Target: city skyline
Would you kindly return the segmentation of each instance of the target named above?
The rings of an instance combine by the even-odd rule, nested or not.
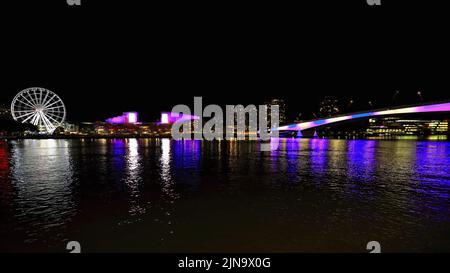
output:
[[[171,137],[175,139],[173,125],[179,133],[179,121],[189,122],[189,129],[183,125],[182,130],[190,130],[183,138],[192,139],[191,131],[198,138],[226,139],[222,132],[230,125],[234,128],[232,132],[227,134],[227,139],[234,139],[239,136],[249,140],[253,139],[266,140],[260,132],[270,130],[277,134],[270,137],[316,137],[341,138],[355,137],[362,138],[380,136],[390,137],[405,136],[414,136],[419,137],[439,135],[446,139],[449,134],[448,128],[450,104],[448,100],[442,101],[428,102],[423,99],[423,91],[415,94],[421,99],[419,104],[397,106],[395,99],[400,95],[399,91],[394,92],[394,97],[388,107],[375,109],[373,102],[368,102],[370,107],[358,112],[349,113],[355,108],[353,98],[346,107],[338,105],[339,101],[336,97],[325,96],[319,104],[316,112],[310,120],[298,118],[294,121],[285,118],[286,104],[284,100],[277,98],[273,98],[258,106],[267,105],[268,117],[261,116],[256,105],[249,107],[241,105],[242,109],[237,112],[229,112],[228,107],[235,109],[236,105],[227,105],[226,115],[234,115],[234,124],[228,124],[229,117],[224,128],[223,122],[216,123],[212,131],[208,124],[224,111],[220,106],[206,105],[202,103],[202,97],[194,97],[194,112],[186,105],[177,106],[178,111],[183,111],[185,116],[178,118],[178,114],[162,111],[159,120],[141,120],[139,112],[123,112],[122,115],[107,118],[102,121],[82,121],[74,122],[65,120],[66,112],[64,102],[52,91],[42,88],[27,88],[16,95],[11,105],[11,110],[2,106],[0,119],[2,126],[0,132],[3,137],[10,138],[25,137],[23,138],[46,137],[70,138],[99,137]],[[271,128],[272,114],[269,110],[276,104],[276,126]],[[204,110],[214,106],[214,119],[208,119],[209,115],[204,116]],[[267,128],[261,128],[261,124],[255,119],[265,120]],[[235,129],[243,121],[243,129]],[[213,136],[209,134],[214,131],[219,135]],[[30,130],[28,124],[37,127]]]
[[[315,94],[314,97],[307,97],[310,101],[306,107],[296,107],[297,100],[292,99],[291,101],[283,97],[271,97],[256,99],[252,100],[248,98],[239,100],[239,98],[233,99],[222,97],[203,97],[207,104],[217,104],[221,106],[229,105],[264,104],[271,100],[283,100],[286,105],[286,121],[294,121],[300,112],[304,120],[315,119],[319,116],[322,101],[331,97],[336,99],[339,110],[336,114],[342,114],[369,110],[372,109],[387,108],[405,105],[410,105],[443,101],[448,100],[448,95],[438,92],[432,93],[411,90],[402,92],[394,91],[391,93],[378,94],[378,99],[359,98],[351,95],[346,95],[339,97],[338,94],[330,96],[330,93],[319,94]],[[116,102],[121,105],[113,104],[114,100],[107,100],[111,107],[99,109],[94,109],[87,111],[78,112],[73,101],[64,99],[67,96],[61,95],[69,109],[73,110],[68,113],[68,121],[78,122],[85,121],[103,121],[115,114],[119,114],[123,112],[132,111],[138,112],[142,115],[144,120],[151,121],[158,119],[161,112],[170,111],[175,104],[170,104],[170,98],[166,98],[165,102],[160,101],[160,108],[145,108],[142,101],[130,99],[122,99]],[[179,104],[191,105],[194,97],[186,97],[181,100],[177,100]],[[19,90],[12,97],[10,101],[4,100],[0,100],[0,107],[9,108],[13,98]],[[67,97],[72,98],[69,94]]]

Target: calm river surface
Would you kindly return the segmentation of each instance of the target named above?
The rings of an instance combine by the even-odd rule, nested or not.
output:
[[[35,251],[65,252],[67,241],[80,241],[83,252],[350,252],[366,252],[367,241],[380,241],[384,252],[450,251],[450,143],[445,141],[281,139],[279,149],[271,152],[261,152],[258,142],[222,142],[174,141],[167,139],[127,139],[101,140],[28,140],[0,141],[0,251],[28,252]]]

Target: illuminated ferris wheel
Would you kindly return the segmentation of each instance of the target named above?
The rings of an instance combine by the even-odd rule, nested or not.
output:
[[[11,113],[15,121],[23,123],[30,123],[36,126],[41,130],[43,130],[50,134],[65,121],[66,113],[65,105],[58,95],[49,90],[38,87],[34,87],[32,88],[28,88],[18,93],[13,100],[11,106]]]

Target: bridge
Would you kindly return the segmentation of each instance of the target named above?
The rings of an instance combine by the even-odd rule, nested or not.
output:
[[[422,113],[445,112],[450,112],[450,102],[445,102],[441,103],[436,103],[419,105],[398,107],[391,109],[387,108],[383,109],[380,109],[368,112],[362,112],[354,113],[321,119],[312,120],[310,121],[282,126],[277,129],[279,131],[301,131],[318,127],[334,124],[340,122],[354,120],[358,119],[375,117],[384,116],[406,114]]]

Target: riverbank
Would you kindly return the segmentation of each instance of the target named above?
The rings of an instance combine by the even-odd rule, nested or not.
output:
[[[156,136],[148,135],[144,136],[140,135],[66,135],[60,136],[56,135],[34,135],[32,136],[10,136],[0,137],[0,140],[7,140],[30,139],[105,139],[128,138],[171,138],[171,136],[169,135],[154,135]]]
[[[105,135],[63,135],[59,136],[49,135],[18,136],[0,136],[0,140],[10,140],[33,139],[98,139],[150,139],[169,138],[173,138],[170,134],[168,135]],[[327,139],[334,140],[332,139],[353,140],[419,140],[442,141],[446,141],[450,140],[450,136],[446,135],[434,135],[430,136],[388,136],[366,137],[350,137],[346,138],[326,137],[296,137],[299,139]],[[291,139],[294,137],[280,137],[280,139]]]

